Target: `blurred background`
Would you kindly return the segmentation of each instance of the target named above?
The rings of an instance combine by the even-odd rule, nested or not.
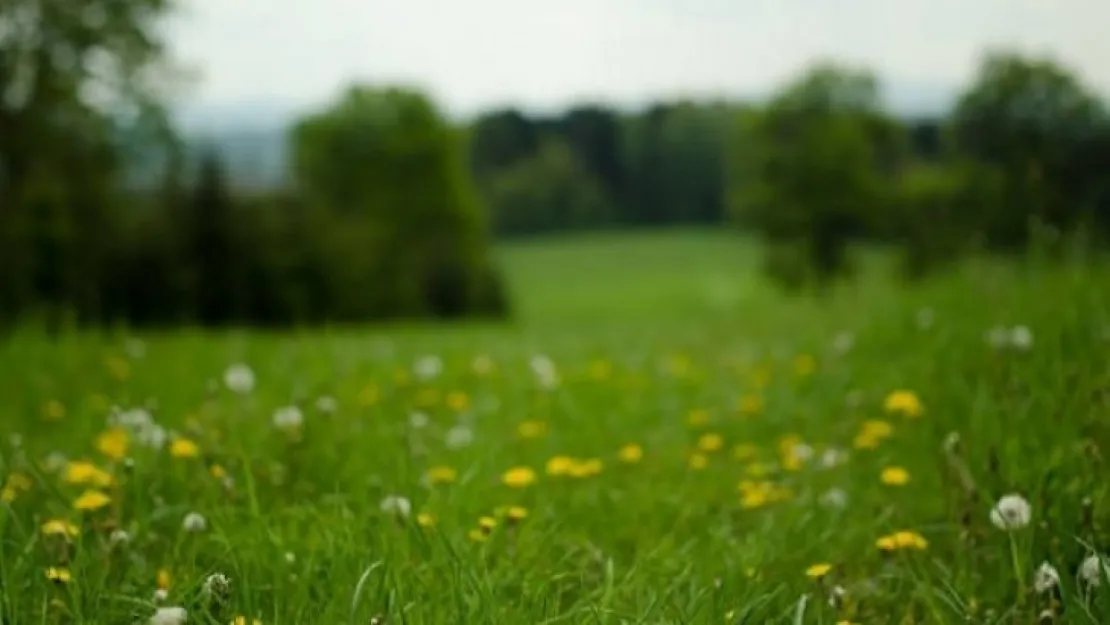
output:
[[[505,318],[514,315],[518,265],[533,262],[527,281],[570,282],[636,265],[650,268],[659,281],[682,282],[687,259],[717,254],[717,263],[749,264],[781,288],[818,293],[853,274],[868,251],[880,251],[898,277],[914,281],[980,255],[1060,257],[1099,250],[1110,234],[1109,4],[1096,0],[1010,0],[790,1],[566,0],[559,2],[408,0],[190,0],[4,0],[0,8],[0,318],[6,326],[35,323],[54,330],[76,326],[287,325],[396,319]],[[525,257],[513,251],[532,240],[565,242]],[[726,298],[736,290],[727,272],[705,288]],[[652,293],[624,293],[653,306]]]

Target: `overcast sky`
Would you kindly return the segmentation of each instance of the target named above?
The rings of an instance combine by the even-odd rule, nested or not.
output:
[[[981,51],[1002,44],[1056,55],[1104,93],[1110,93],[1110,0],[182,0],[186,3],[172,22],[175,55],[200,73],[189,102],[209,106],[263,101],[291,106],[311,105],[331,97],[350,81],[401,82],[425,87],[449,110],[463,115],[491,105],[512,104],[533,108],[553,108],[581,98],[634,104],[654,97],[682,95],[748,95],[766,92],[813,59],[826,56],[868,65],[884,79],[924,86],[958,86],[969,78]]]

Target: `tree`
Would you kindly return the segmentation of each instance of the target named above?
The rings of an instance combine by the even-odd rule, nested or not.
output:
[[[733,158],[730,200],[734,217],[743,225],[760,233],[781,249],[797,249],[806,271],[787,272],[823,282],[848,269],[847,244],[854,238],[865,235],[883,209],[886,195],[886,174],[897,169],[901,139],[895,124],[880,114],[875,80],[864,72],[823,64],[780,91],[762,111],[745,115]],[[770,264],[782,266],[781,257]]]
[[[348,275],[349,288],[366,295],[365,313],[394,316],[461,315],[486,305],[481,296],[492,274],[488,244],[487,217],[469,180],[461,138],[424,95],[409,89],[352,87],[332,106],[298,122],[292,132],[293,169],[296,180],[310,202],[316,203],[351,230],[349,266],[358,270]]]
[[[1098,208],[1105,199],[1105,161],[1096,161],[1098,153],[1105,154],[1110,125],[1106,110],[1096,97],[1067,69],[1050,60],[994,51],[984,58],[975,81],[961,96],[951,118],[952,133],[960,155],[1000,168],[1005,178],[1005,194],[999,211],[983,216],[982,227],[990,245],[1007,249],[1023,248],[1029,239],[1030,227],[1035,223],[1058,230],[1068,230],[1097,217]]]

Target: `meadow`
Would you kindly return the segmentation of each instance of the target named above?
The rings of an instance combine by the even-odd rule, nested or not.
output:
[[[512,324],[407,325],[286,332],[73,333],[51,339],[27,329],[0,343],[0,539],[0,623],[192,623],[337,624],[398,623],[1110,623],[1110,583],[1099,558],[1110,549],[1110,490],[1106,482],[1110,432],[1110,270],[1091,263],[970,262],[949,275],[904,288],[876,267],[822,299],[784,296],[761,281],[755,246],[729,233],[678,231],[533,240],[500,248],[517,314]]]

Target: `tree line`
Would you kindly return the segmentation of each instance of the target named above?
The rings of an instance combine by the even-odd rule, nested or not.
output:
[[[537,117],[506,108],[461,125],[449,121],[425,95],[410,89],[356,85],[288,129],[290,179],[281,189],[246,190],[229,180],[216,150],[192,160],[165,114],[167,96],[150,77],[167,75],[156,15],[167,10],[167,0],[89,0],[81,5],[12,0],[4,15],[10,31],[0,50],[0,320],[42,319],[49,324],[286,324],[508,314],[511,303],[490,250],[493,238],[572,230],[684,224],[716,224],[744,228],[767,240],[767,271],[786,285],[821,284],[851,269],[850,249],[858,241],[883,242],[900,250],[907,275],[920,275],[968,252],[1020,252],[1035,244],[1104,240],[1110,229],[1110,137],[1106,105],[1071,72],[1048,59],[991,53],[950,114],[942,119],[907,121],[893,118],[880,107],[876,77],[864,70],[830,64],[817,65],[761,103],[667,101],[630,114],[597,104],[576,107],[557,117]],[[136,162],[157,183],[135,187]],[[72,59],[112,59],[111,70]]]

